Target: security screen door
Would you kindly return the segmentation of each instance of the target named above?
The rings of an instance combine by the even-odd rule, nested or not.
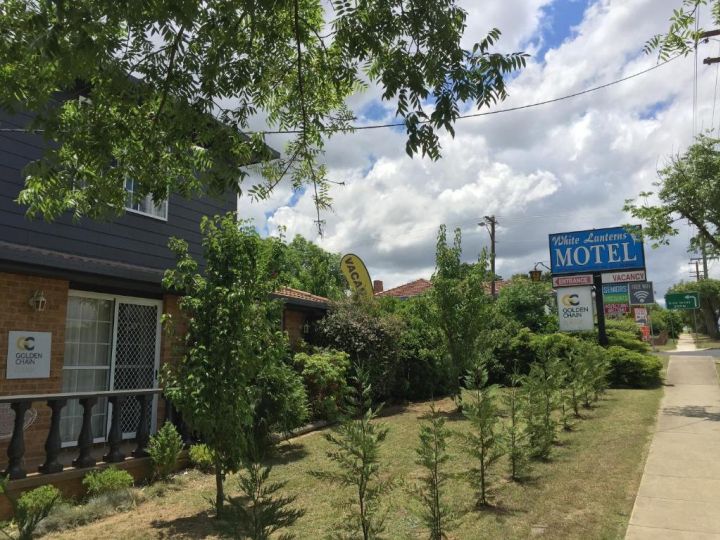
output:
[[[68,301],[65,354],[63,373],[63,392],[73,392],[151,388],[156,387],[160,352],[159,347],[161,302],[157,300],[114,296],[94,293],[71,291]],[[64,445],[71,445],[76,443],[82,423],[82,408],[77,400],[71,400],[63,410],[61,421],[61,434]],[[134,437],[139,420],[140,408],[137,399],[133,397],[125,402],[121,417],[121,427],[124,439]],[[92,422],[94,439],[98,442],[105,440],[110,420],[107,400],[101,399],[93,409]],[[155,400],[150,415],[146,420],[150,428],[154,428]]]
[[[119,301],[117,305],[117,325],[114,368],[112,378],[112,388],[116,390],[154,388],[156,383],[159,354],[158,324],[160,313],[160,306],[156,303],[142,303]],[[134,437],[140,419],[140,406],[137,398],[131,397],[124,404],[121,416],[121,429],[125,438]],[[148,424],[148,429],[152,428],[150,415],[145,420]]]

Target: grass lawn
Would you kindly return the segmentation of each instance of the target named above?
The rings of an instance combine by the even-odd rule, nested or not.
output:
[[[655,348],[658,351],[663,352],[672,351],[676,349],[677,345],[677,341],[678,340],[670,338],[672,339],[668,339],[667,343],[663,345],[656,345]]]
[[[460,516],[449,538],[458,539],[546,537],[553,538],[613,539],[623,537],[639,483],[662,390],[611,390],[594,409],[587,411],[571,433],[561,433],[551,461],[534,464],[530,478],[521,485],[507,481],[505,461],[497,467],[491,508],[476,509],[472,490],[461,479],[453,479],[448,486],[447,503]],[[129,512],[123,512],[97,522],[50,537],[80,540],[95,538],[218,538],[220,534],[209,509],[208,499],[213,493],[213,477],[192,471],[182,476],[177,486],[171,486],[163,496],[150,499]],[[298,495],[296,505],[308,511],[290,531],[300,540],[322,538],[342,516],[338,503],[346,492],[311,477],[307,471],[329,467],[325,455],[328,445],[320,433],[312,433],[282,444],[273,475],[277,479],[287,480],[286,492]],[[413,539],[426,537],[419,520],[412,510],[414,503],[411,496],[419,469],[414,463],[417,440],[417,420],[427,409],[427,403],[388,410],[383,420],[391,428],[382,453],[384,468],[400,483],[388,499],[390,505],[386,525],[386,537],[390,539]],[[452,403],[447,399],[438,405],[447,413],[448,425],[457,432],[467,428],[467,422],[452,412]],[[467,460],[453,440],[450,469],[458,473],[468,466]],[[235,491],[235,478],[227,480],[228,491]]]
[[[714,340],[710,337],[702,334],[698,334],[696,338],[693,333],[694,340],[697,347],[701,349],[715,349],[720,348],[720,341]]]

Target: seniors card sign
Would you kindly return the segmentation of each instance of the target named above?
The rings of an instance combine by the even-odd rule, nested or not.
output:
[[[51,352],[51,333],[47,332],[17,331],[9,331],[8,336],[8,348],[6,378],[12,379],[49,378],[50,374]]]
[[[644,250],[640,225],[630,227],[618,227],[571,232],[559,233],[549,235],[549,244],[552,274],[582,273],[632,269],[641,269],[645,268]]]
[[[594,330],[594,325],[592,288],[588,286],[584,287],[570,287],[564,288],[558,291],[557,299],[560,331],[575,332]]]

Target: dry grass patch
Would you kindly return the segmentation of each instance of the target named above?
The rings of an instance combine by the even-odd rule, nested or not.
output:
[[[595,408],[585,412],[571,433],[561,433],[551,461],[534,463],[530,477],[523,483],[509,482],[505,462],[497,468],[491,508],[476,509],[474,493],[464,481],[455,478],[448,485],[447,502],[459,517],[450,535],[454,539],[543,537],[556,539],[569,538],[623,538],[642,471],[662,390],[649,390],[611,390]],[[107,538],[109,530],[117,538],[220,538],[222,533],[212,518],[207,499],[213,495],[213,477],[193,473],[183,488],[149,500],[134,509],[52,537],[74,539]],[[276,479],[289,481],[285,490],[298,496],[296,504],[307,512],[290,531],[300,539],[322,538],[343,514],[337,503],[346,495],[342,490],[322,483],[307,473],[312,470],[323,470],[330,466],[324,455],[329,446],[320,433],[312,433],[281,444],[273,473]],[[426,535],[413,510],[415,503],[409,493],[420,470],[415,461],[419,417],[427,411],[428,403],[386,410],[382,421],[388,424],[390,432],[383,448],[384,469],[401,483],[388,499],[390,504],[386,524],[386,537],[393,539],[421,539]],[[468,428],[467,421],[453,411],[452,401],[444,400],[437,404],[447,417],[449,427],[457,432]],[[457,441],[452,439],[450,469],[461,473],[467,466],[467,458],[461,452]],[[229,478],[226,484],[231,495],[236,489],[235,478]]]

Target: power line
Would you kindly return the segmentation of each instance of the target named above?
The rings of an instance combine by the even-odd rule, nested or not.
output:
[[[456,119],[465,119],[493,115],[527,109],[537,107],[562,101],[607,88],[640,76],[659,68],[673,61],[683,55],[679,54],[665,61],[625,77],[597,86],[559,97],[547,100],[524,105],[482,112],[461,115]],[[392,123],[380,124],[350,127],[346,130],[340,129],[327,129],[322,131],[328,133],[342,131],[356,131],[397,127],[401,127],[405,126],[405,122],[396,122]],[[257,131],[252,133],[259,134],[297,134],[302,133],[302,130],[278,130],[276,131]],[[430,120],[422,120],[417,123],[423,124],[430,123]]]
[[[643,75],[664,66],[683,55],[679,54],[665,61],[630,75],[607,83],[555,98],[524,105],[482,112],[472,113],[458,116],[457,120],[494,115],[538,107],[570,99],[601,90],[621,83]],[[397,127],[405,127],[405,122],[394,122],[390,123],[356,126],[352,126],[346,129],[336,128],[323,129],[322,132],[326,133],[359,131]],[[263,131],[249,131],[248,134],[272,135],[281,134],[301,134],[303,130],[265,130]],[[44,130],[35,129],[31,130],[20,128],[0,128],[0,132],[42,133]],[[428,124],[431,120],[419,120],[418,124]]]

